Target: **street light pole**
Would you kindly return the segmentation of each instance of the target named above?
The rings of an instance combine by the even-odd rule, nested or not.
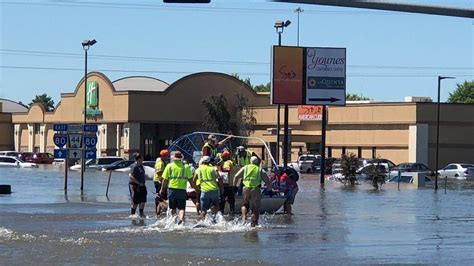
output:
[[[289,105],[285,104],[284,123],[284,132],[283,151],[283,155],[284,165],[286,168],[287,164],[287,155],[288,133],[288,124],[287,126],[288,120],[288,106]],[[281,129],[280,122],[280,104],[278,104],[277,111],[277,137],[276,160],[277,165],[279,165],[279,161],[280,153],[279,151],[280,147],[280,127]],[[285,27],[289,26],[292,22],[288,20],[285,21],[276,21],[274,25],[275,28],[278,35],[278,46],[281,46],[281,36]]]
[[[302,8],[299,7],[293,11],[296,12],[297,12],[297,46],[299,46],[299,41],[300,33],[299,35],[300,27],[300,13],[304,12],[304,10]]]
[[[446,79],[454,79],[454,77],[448,77],[438,76],[438,85],[437,104],[437,115],[436,134],[436,152],[435,171],[435,191],[439,190],[438,189],[438,175],[439,147],[439,136],[440,124],[439,126],[440,120],[440,100],[441,84],[441,80]]]
[[[83,49],[85,52],[85,65],[84,70],[85,68],[84,77],[84,110],[83,108],[84,116],[84,122],[83,120],[84,126],[87,122],[87,66],[88,52],[89,48],[97,42],[94,38],[93,40],[86,40],[82,42]],[[85,156],[86,158],[84,143],[82,143],[82,151],[81,168],[81,172],[80,189],[82,195],[83,189],[84,180],[85,164]],[[83,134],[82,139],[84,139],[84,135]]]

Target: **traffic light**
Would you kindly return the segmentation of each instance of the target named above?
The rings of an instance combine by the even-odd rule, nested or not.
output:
[[[177,4],[184,3],[192,3],[199,4],[210,3],[211,0],[163,0],[164,3],[179,3]]]

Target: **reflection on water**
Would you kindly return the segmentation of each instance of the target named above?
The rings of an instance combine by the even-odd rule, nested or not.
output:
[[[149,196],[144,219],[129,216],[128,178],[126,174],[116,172],[112,175],[109,197],[105,196],[108,174],[101,172],[86,172],[84,194],[79,193],[80,177],[78,171],[69,174],[68,194],[64,194],[63,169],[43,167],[38,169],[0,169],[0,184],[12,184],[13,194],[0,196],[1,215],[0,220],[0,259],[4,264],[23,263],[50,264],[54,263],[137,264],[234,264],[245,265],[266,264],[295,265],[304,264],[393,263],[468,264],[474,260],[472,249],[474,243],[474,208],[472,201],[474,194],[474,181],[447,180],[447,193],[434,193],[430,184],[424,189],[417,189],[407,184],[401,184],[399,191],[396,184],[385,184],[381,191],[374,191],[368,183],[351,187],[329,181],[322,189],[317,177],[306,176],[299,181],[300,189],[295,203],[293,216],[279,215],[262,215],[258,228],[251,228],[248,223],[243,223],[236,217],[217,216],[215,220],[200,221],[196,215],[188,213],[185,225],[177,225],[172,216],[155,218],[153,212],[153,193]],[[147,182],[149,192],[153,191],[152,182]]]

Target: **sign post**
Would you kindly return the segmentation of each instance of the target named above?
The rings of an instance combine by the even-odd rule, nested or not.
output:
[[[318,105],[322,106],[322,110],[321,167],[321,184],[324,185],[325,165],[327,110],[326,106],[334,105],[339,106],[345,106],[346,102],[346,48],[312,47],[290,47],[274,46],[273,48],[271,104],[285,104],[284,143],[284,151],[283,158],[285,167],[287,166],[288,158],[288,144],[289,140],[288,125],[288,105]],[[313,117],[305,116],[306,119],[317,120]]]
[[[68,136],[66,133],[68,130],[68,125],[66,124],[53,124],[53,130],[57,132],[59,132],[54,134],[53,139],[54,144],[58,147],[58,149],[54,149],[54,159],[59,158],[64,159],[64,168],[65,166],[64,175],[64,191],[66,195],[67,193],[68,175],[68,164],[67,151],[68,150],[63,147],[68,143]]]

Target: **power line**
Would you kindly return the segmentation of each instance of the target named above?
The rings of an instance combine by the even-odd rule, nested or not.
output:
[[[439,75],[441,73],[390,73],[386,74],[374,73],[348,73],[348,76],[353,77],[434,77]],[[131,73],[139,73],[162,74],[187,74],[196,73],[196,71],[168,71],[146,70],[135,70],[113,69],[98,69],[95,71],[106,72]],[[82,71],[85,69],[79,68],[51,67],[25,66],[1,65],[0,64],[0,68],[5,69],[12,69],[35,70],[41,70],[64,71]],[[255,76],[270,76],[270,73],[256,72],[236,72],[240,75]],[[474,74],[470,73],[446,73],[447,75],[451,75],[461,77],[470,77],[474,76]]]
[[[94,1],[76,1],[72,2],[59,0],[54,2],[23,2],[1,1],[1,4],[34,6],[46,6],[69,7],[100,8],[129,9],[148,10],[152,9],[164,11],[174,11],[178,10],[185,11],[219,12],[233,12],[262,13],[289,13],[293,11],[289,9],[253,8],[227,7],[205,6],[206,7],[197,6],[162,5],[155,4],[131,3],[117,3]],[[334,15],[365,15],[369,14],[378,15],[387,15],[393,13],[381,11],[333,11],[307,10],[308,13]]]
[[[270,62],[249,61],[227,60],[196,59],[190,58],[176,58],[154,57],[131,56],[109,55],[89,55],[90,58],[94,58],[110,60],[139,61],[148,61],[182,63],[197,63],[233,65],[252,65],[269,66]],[[373,68],[380,69],[397,69],[430,70],[474,70],[474,67],[446,66],[448,67],[440,66],[408,66],[386,65],[348,65],[349,68],[362,68],[369,69]],[[77,53],[57,52],[41,51],[8,49],[0,49],[0,52],[4,54],[33,56],[56,57],[64,57],[83,58],[83,54]]]

